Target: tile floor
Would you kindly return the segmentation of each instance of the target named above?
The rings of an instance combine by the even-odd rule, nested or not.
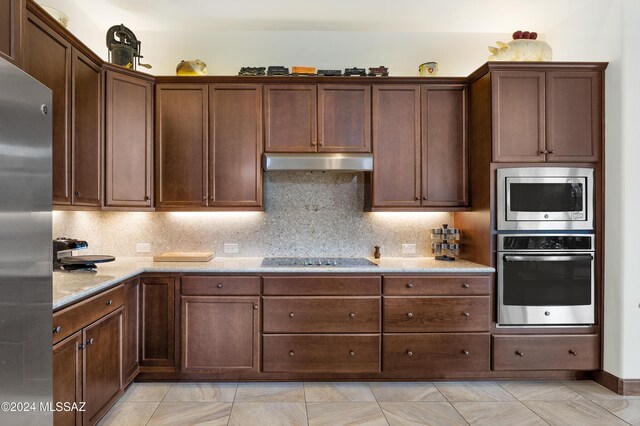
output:
[[[591,381],[486,381],[480,382],[325,383],[134,383],[101,422],[99,426],[176,425],[263,425],[269,426],[302,425],[487,425],[495,426],[562,425],[596,426],[611,425],[629,425],[640,426],[640,397],[622,397]]]

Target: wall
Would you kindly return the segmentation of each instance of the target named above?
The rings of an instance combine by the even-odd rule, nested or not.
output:
[[[168,251],[212,250],[223,256],[223,243],[239,243],[240,256],[372,256],[374,245],[379,244],[383,255],[400,256],[401,243],[416,243],[418,254],[429,255],[429,228],[453,223],[453,214],[447,213],[363,213],[364,186],[362,173],[282,172],[265,173],[264,186],[265,212],[175,213],[66,212],[55,212],[53,235],[85,239],[89,242],[91,252],[121,256],[136,256],[135,244],[139,242],[151,242],[153,255]]]

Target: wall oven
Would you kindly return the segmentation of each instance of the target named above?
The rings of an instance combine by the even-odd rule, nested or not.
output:
[[[553,234],[499,234],[498,239],[497,268],[498,290],[498,325],[509,326],[587,325],[594,324],[595,317],[594,284],[595,280],[594,261],[594,234],[571,234],[567,235]]]
[[[536,167],[497,169],[497,230],[593,230],[594,225],[593,214],[593,168]]]

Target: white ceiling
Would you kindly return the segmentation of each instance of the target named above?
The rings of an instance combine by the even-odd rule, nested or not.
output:
[[[81,9],[101,28],[121,23],[137,31],[360,31],[491,33],[509,33],[517,29],[536,31],[542,33],[556,27],[576,13],[593,3],[607,0],[90,0],[71,0]]]

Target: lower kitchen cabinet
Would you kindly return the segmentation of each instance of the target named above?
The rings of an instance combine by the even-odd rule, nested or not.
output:
[[[174,371],[176,367],[176,327],[175,314],[176,300],[179,294],[176,290],[177,280],[173,277],[141,277],[140,282],[141,311],[140,326],[141,351],[140,362],[140,367],[163,367],[169,371]]]
[[[138,277],[125,283],[124,288],[125,293],[123,319],[123,355],[122,380],[125,387],[133,380],[138,373],[139,369],[139,364],[140,342],[139,336],[140,298],[140,287]]]
[[[488,333],[441,333],[415,334],[383,334],[383,368],[385,372],[398,373],[411,373],[422,374],[452,372],[479,371],[490,371],[490,337]]]
[[[181,301],[182,333],[182,360],[181,367],[182,371],[230,372],[235,370],[252,371],[258,372],[260,349],[259,339],[260,335],[260,316],[259,312],[260,300],[259,296],[235,297],[193,296],[182,296]]]
[[[69,403],[79,405],[83,401],[82,394],[82,379],[83,353],[82,349],[84,346],[82,332],[79,331],[63,341],[53,346],[53,398],[54,404],[61,403]],[[58,411],[54,412],[54,425],[58,426],[67,425],[82,425],[82,412],[71,410],[69,411]]]

